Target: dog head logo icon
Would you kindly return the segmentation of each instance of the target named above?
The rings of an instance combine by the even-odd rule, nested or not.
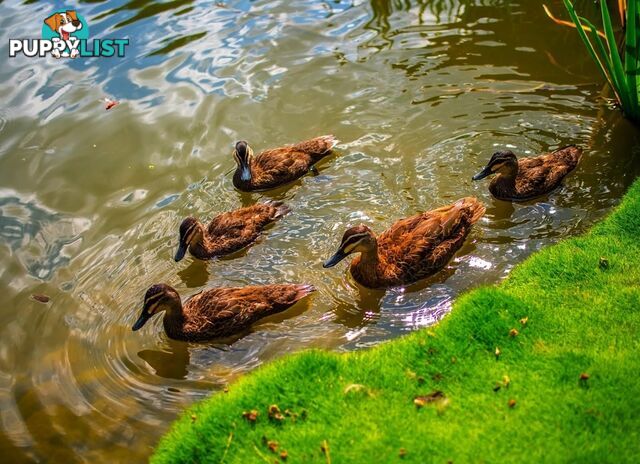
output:
[[[50,54],[56,58],[65,57],[76,58],[79,54],[77,45],[79,40],[88,38],[88,26],[85,19],[74,10],[61,10],[55,12],[45,19],[42,32],[43,38],[54,41],[61,41],[65,47],[55,47]]]

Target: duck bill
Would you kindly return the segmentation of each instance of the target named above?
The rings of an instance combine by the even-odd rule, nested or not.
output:
[[[490,166],[486,166],[484,169],[472,177],[472,180],[475,181],[483,179],[492,174],[492,172]]]
[[[335,254],[326,261],[323,265],[324,268],[330,268],[334,266],[344,259],[348,256],[342,249],[339,249]]]
[[[177,262],[181,261],[184,257],[186,253],[188,246],[186,243],[180,243],[175,255],[173,259]]]
[[[150,318],[150,316],[144,313],[143,313],[134,324],[132,327],[132,331],[136,331],[142,328]]]

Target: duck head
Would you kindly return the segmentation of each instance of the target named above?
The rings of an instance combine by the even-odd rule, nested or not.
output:
[[[489,162],[484,169],[472,177],[472,180],[477,181],[496,173],[505,174],[509,174],[517,171],[518,166],[517,159],[513,152],[509,151],[500,151],[495,153],[494,153]]]
[[[203,239],[203,233],[204,233],[202,225],[198,220],[192,217],[188,217],[181,223],[179,231],[179,246],[174,258],[176,262],[178,262],[183,259],[188,248],[193,244],[200,243]]]
[[[377,246],[376,238],[374,232],[368,227],[364,225],[360,225],[348,229],[344,234],[340,245],[335,254],[326,261],[323,265],[324,268],[329,268],[334,266],[351,254],[359,252],[364,253],[374,251]]]
[[[251,171],[251,162],[253,155],[253,151],[246,141],[238,141],[235,146],[233,154],[235,160],[240,170],[240,177],[242,181],[250,181],[252,176]]]
[[[163,311],[177,309],[181,308],[181,302],[180,297],[176,291],[171,287],[165,284],[155,284],[147,290],[144,299],[143,309],[139,317],[132,327],[132,331],[136,331],[143,327],[147,321],[155,315]]]

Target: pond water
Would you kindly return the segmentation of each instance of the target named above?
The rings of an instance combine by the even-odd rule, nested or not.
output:
[[[76,5],[90,24],[91,37],[129,37],[126,58],[98,58],[55,61],[51,58],[6,58],[0,72],[0,444],[6,462],[144,462],[172,419],[185,407],[270,359],[311,347],[343,351],[370,346],[436,322],[449,311],[452,299],[463,291],[504,278],[513,266],[541,247],[583,231],[614,207],[639,171],[640,132],[611,109],[599,75],[574,31],[550,23],[538,2],[475,0],[227,1],[90,1]],[[466,195],[476,195],[487,204],[487,213],[450,266],[425,283],[385,292],[359,290],[347,276],[345,263],[326,271],[320,264],[334,251],[346,226],[364,222],[380,232],[399,218],[446,204]],[[167,340],[158,317],[137,333],[129,329],[139,313],[144,292],[152,283],[168,282],[185,297],[209,286],[288,282],[313,282],[320,290],[305,304],[256,326],[252,332],[232,343],[188,344]],[[203,218],[263,199],[283,199],[293,212],[274,226],[257,245],[231,258],[205,264],[190,259],[174,263],[178,224],[188,214]],[[586,148],[582,163],[561,189],[535,203],[513,205],[491,199],[486,183],[469,180],[498,148],[508,147],[521,154],[532,154],[573,142]],[[231,187],[232,142],[246,138],[257,150],[332,132],[342,141],[337,154],[320,165],[320,174],[266,194],[240,194]],[[0,46],[7,57],[9,38],[39,37],[43,19],[51,13],[51,2],[0,2]],[[587,16],[597,17],[593,1],[577,2]],[[110,111],[103,109],[105,96],[122,102]],[[31,294],[45,294],[52,300],[45,304],[32,300]],[[555,14],[563,14],[561,1],[550,1]]]

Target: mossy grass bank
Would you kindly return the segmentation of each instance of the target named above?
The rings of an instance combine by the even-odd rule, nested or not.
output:
[[[196,462],[200,463],[297,462],[339,463],[426,462],[640,462],[640,181],[636,181],[617,210],[585,236],[570,239],[539,252],[514,269],[507,281],[495,287],[481,288],[459,298],[448,317],[436,326],[365,351],[346,354],[310,351],[272,362],[230,386],[228,393],[219,393],[186,411],[160,443],[151,461],[157,463]]]

